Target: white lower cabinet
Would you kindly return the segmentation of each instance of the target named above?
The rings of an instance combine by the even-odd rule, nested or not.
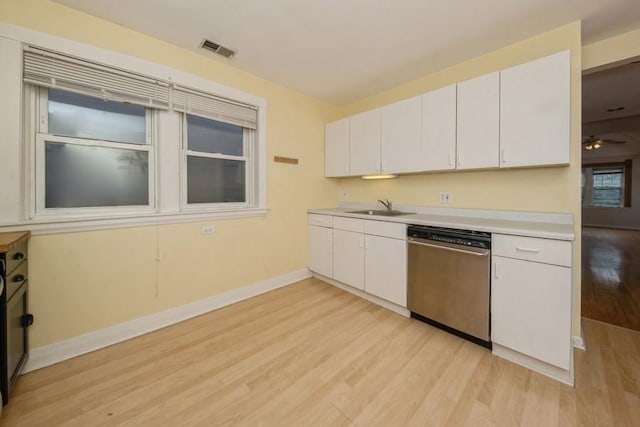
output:
[[[492,245],[499,250],[492,258],[491,318],[492,322],[491,336],[494,343],[568,371],[571,364],[571,301],[572,271],[570,266],[549,264],[529,260],[532,255],[544,259],[547,239],[523,238],[513,244],[513,250],[499,243]],[[517,259],[500,255],[503,249],[506,254],[516,256],[519,250],[526,259]],[[566,246],[567,250],[571,250],[570,242],[558,242]],[[501,235],[494,235],[494,242],[501,239]]]
[[[365,291],[371,294],[394,303],[403,307],[407,307],[407,255],[406,240],[369,235],[365,235]]]
[[[335,216],[311,215],[309,217],[309,231],[310,253],[309,270],[330,278],[385,300],[406,308],[407,255],[406,250],[406,225],[404,224],[350,218]]]
[[[333,230],[327,227],[312,225],[308,225],[309,239],[309,269],[312,271],[327,277],[332,278],[333,276],[333,244],[332,240]]]
[[[334,279],[354,287],[361,290],[365,290],[365,265],[364,234],[345,230],[334,229],[333,254]]]

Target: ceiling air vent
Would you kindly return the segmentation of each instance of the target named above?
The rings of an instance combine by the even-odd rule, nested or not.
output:
[[[230,58],[235,55],[235,51],[231,49],[214,42],[206,39],[201,43],[201,47],[211,51],[226,58]]]

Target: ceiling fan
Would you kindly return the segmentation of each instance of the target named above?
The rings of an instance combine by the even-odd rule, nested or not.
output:
[[[599,138],[593,135],[591,135],[582,142],[585,150],[590,151],[594,149],[598,149],[602,147],[603,144],[615,143],[616,144],[624,143],[627,142],[623,140],[605,139]]]

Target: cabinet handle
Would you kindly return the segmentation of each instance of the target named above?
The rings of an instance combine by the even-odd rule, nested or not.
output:
[[[365,239],[362,235],[359,239],[359,248],[365,249],[363,248],[365,248]]]
[[[23,327],[28,327],[32,325],[34,320],[34,316],[31,314],[27,313],[22,316],[21,322]]]
[[[25,280],[25,276],[21,274],[17,274],[13,277],[12,281],[15,282],[21,282]]]
[[[16,252],[14,255],[13,259],[16,260],[20,260],[24,259],[25,255],[24,253],[20,252]]]
[[[494,273],[494,277],[495,279],[499,279],[498,272],[498,270],[497,265],[498,265],[497,261],[494,261],[494,269],[493,267]]]
[[[462,166],[463,165],[463,161],[462,154],[460,151],[458,154],[458,166]]]
[[[365,250],[368,249],[368,240],[365,236],[363,239],[364,244],[364,248]]]
[[[533,253],[539,253],[540,251],[540,249],[531,248],[521,247],[516,247],[516,249],[517,251]]]
[[[501,161],[502,163],[506,163],[505,150],[503,149],[501,149]]]
[[[454,166],[453,155],[453,153],[451,152],[449,152],[449,164],[450,166]]]

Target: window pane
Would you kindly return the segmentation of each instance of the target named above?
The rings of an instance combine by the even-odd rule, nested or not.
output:
[[[622,168],[614,169],[609,168],[605,169],[593,169],[593,185],[592,206],[600,206],[619,207],[623,206],[623,178],[624,174]]]
[[[55,135],[139,144],[146,144],[145,134],[146,130],[145,123],[145,108],[141,106],[112,102],[59,90],[49,89],[48,108],[49,133]]]
[[[148,152],[143,151],[78,145],[45,141],[45,208],[91,207],[138,205],[149,205],[148,168]]]
[[[191,115],[187,115],[187,128],[188,148],[189,150],[215,154],[216,153],[230,155],[243,156],[243,128],[239,126],[229,124],[213,120]]]
[[[187,203],[210,203],[233,202],[245,202],[245,161],[240,161],[208,158],[192,156],[187,156]]]

